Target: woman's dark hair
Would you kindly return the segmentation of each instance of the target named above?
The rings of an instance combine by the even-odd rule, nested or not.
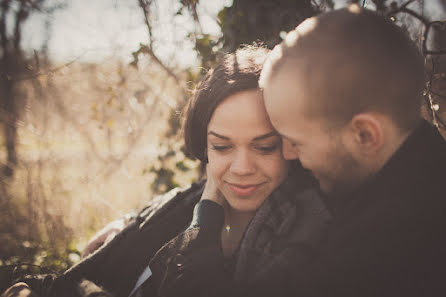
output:
[[[225,55],[221,63],[214,69],[209,71],[205,78],[200,82],[186,108],[184,124],[184,133],[185,143],[187,151],[195,157],[203,162],[202,165],[207,164],[207,128],[211,118],[217,106],[228,97],[238,92],[255,89],[259,88],[259,79],[265,59],[270,50],[260,46],[250,45],[239,49],[233,53]],[[289,175],[295,182],[296,188],[305,188],[311,186],[316,186],[316,181],[302,166],[298,159],[290,162]]]
[[[186,149],[195,157],[204,162],[207,162],[207,128],[214,111],[219,104],[228,97],[239,92],[259,88],[258,82],[264,62],[269,50],[263,47],[252,45],[240,48],[236,52],[225,55],[222,62],[214,69],[209,71],[197,87],[192,98],[187,106],[184,124],[184,133]]]

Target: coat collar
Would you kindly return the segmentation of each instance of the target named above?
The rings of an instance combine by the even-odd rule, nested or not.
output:
[[[407,192],[412,186],[425,181],[435,175],[439,168],[438,164],[446,164],[446,143],[436,128],[423,119],[421,122],[378,173],[363,184],[360,188],[353,192],[342,196],[324,197],[325,202],[336,219],[341,219],[352,214],[357,207],[363,207],[382,196],[383,191],[387,192],[398,190],[400,195],[405,191]]]

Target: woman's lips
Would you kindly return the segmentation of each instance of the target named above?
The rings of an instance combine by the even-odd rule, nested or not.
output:
[[[227,183],[229,184],[229,186],[234,193],[240,196],[246,196],[250,195],[257,189],[258,189],[261,184],[249,185],[243,185]]]

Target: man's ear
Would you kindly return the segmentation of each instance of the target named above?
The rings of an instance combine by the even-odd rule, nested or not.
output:
[[[376,153],[380,148],[381,150],[384,140],[384,135],[383,124],[380,120],[379,117],[371,113],[362,113],[354,116],[351,122],[351,126],[354,136],[354,141],[359,148],[362,153],[367,154],[372,154]]]

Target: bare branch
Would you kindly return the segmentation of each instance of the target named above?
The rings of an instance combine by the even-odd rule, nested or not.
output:
[[[145,129],[144,128],[152,121],[158,106],[161,101],[162,96],[159,93],[155,98],[145,119],[141,126],[141,129],[139,129],[134,137],[130,143],[129,143],[127,151],[118,159],[113,160],[116,162],[110,167],[105,174],[106,179],[114,172],[116,168],[119,168],[124,161],[129,157],[135,148],[137,143],[141,139],[144,134]],[[166,81],[164,81],[163,90],[166,84]]]
[[[176,83],[184,89],[186,89],[184,82],[175,74],[173,70],[163,63],[153,51],[153,43],[152,28],[150,20],[150,7],[152,3],[152,0],[138,0],[139,5],[143,10],[145,21],[148,31],[149,42],[147,46],[146,44],[140,43],[140,47],[137,51],[132,53],[134,60],[130,65],[136,66],[138,62],[140,54],[146,54],[168,74],[168,76],[174,79]],[[198,21],[198,14],[197,19]]]
[[[398,7],[395,3],[392,3],[392,10],[388,14],[389,16],[393,16],[399,13],[405,13],[410,15],[419,20],[424,26],[422,41],[422,50],[424,55],[442,55],[446,54],[446,50],[442,50],[434,51],[428,49],[427,44],[429,34],[432,28],[439,26],[446,26],[446,22],[442,21],[430,21],[426,18],[413,10],[406,7],[410,4],[415,0],[411,0]]]
[[[21,26],[23,22],[28,16],[29,12],[27,9],[26,1],[21,1],[20,6],[15,15],[14,35],[13,40],[14,49],[18,54],[21,50],[21,45],[20,47],[21,39],[22,35],[21,37],[22,30]]]
[[[424,99],[431,112],[432,122],[437,128],[446,129],[446,124],[439,115],[438,117],[437,110],[439,109],[439,105],[435,103],[434,96],[440,98],[444,98],[444,95],[439,94],[433,90],[434,75],[437,73],[437,61],[438,56],[446,54],[446,50],[429,50],[427,44],[429,35],[432,29],[432,28],[439,27],[446,31],[446,21],[431,21],[422,15],[407,7],[415,0],[410,0],[398,7],[395,1],[391,6],[391,10],[388,14],[389,16],[393,16],[399,13],[406,13],[417,19],[422,23],[424,27],[422,35],[422,54],[426,57],[431,56],[430,60],[432,64],[432,68],[429,75],[430,76],[426,84]]]
[[[3,50],[6,50],[7,48],[8,39],[7,36],[6,21],[6,17],[10,7],[10,2],[5,0],[0,4],[1,8],[0,25],[0,35],[2,47]]]
[[[142,8],[144,16],[146,26],[148,30],[148,34],[149,46],[151,50],[153,47],[152,27],[150,21],[150,9],[151,1],[142,0],[138,0],[139,4],[140,7]]]
[[[389,16],[393,16],[399,13],[406,13],[414,17],[422,22],[424,26],[427,26],[429,24],[429,20],[428,20],[423,16],[413,10],[409,8],[406,7],[413,2],[413,0],[409,0],[411,1],[408,1],[402,5],[398,7],[395,3],[396,2],[392,3],[392,8],[390,12],[388,14]]]
[[[446,22],[442,21],[434,21],[429,23],[428,23],[424,31],[423,38],[423,53],[426,55],[442,55],[446,54],[446,50],[439,50],[435,51],[429,50],[427,48],[427,43],[428,35],[432,27],[433,29],[435,26],[439,26],[446,27]]]
[[[192,3],[188,3],[188,7],[192,14],[193,19],[196,27],[199,34],[203,34],[203,29],[200,22],[199,17],[197,10],[197,2],[190,2]]]
[[[96,147],[95,142],[90,135],[85,125],[81,124],[77,118],[73,116],[67,111],[65,106],[59,101],[60,96],[58,90],[54,88],[53,91],[55,93],[55,97],[59,97],[55,100],[54,101],[55,106],[65,120],[67,120],[74,124],[75,127],[78,127],[80,134],[82,135],[89,145],[91,150],[97,159],[105,163],[107,160],[104,159],[99,152]]]
[[[442,119],[437,114],[437,112],[438,108],[435,108],[435,104],[433,96],[437,95],[436,94],[432,89],[432,85],[434,80],[434,75],[437,71],[437,65],[438,67],[437,60],[436,62],[437,57],[432,57],[430,60],[432,64],[432,70],[430,71],[429,78],[426,84],[426,88],[425,95],[424,97],[429,108],[431,112],[432,121],[433,123],[437,128],[446,129],[446,125]]]
[[[131,64],[136,64],[138,60],[139,55],[142,54],[146,54],[156,62],[170,77],[174,79],[176,83],[184,89],[185,88],[184,83],[176,74],[159,59],[150,47],[144,44],[140,44],[140,48],[135,52],[133,54],[135,61]]]
[[[44,71],[38,71],[38,72],[31,75],[20,76],[15,78],[14,79],[14,80],[19,81],[27,80],[36,78],[40,76],[47,75],[49,75],[57,72],[66,67],[67,67],[76,62],[84,55],[85,55],[88,50],[85,50],[84,52],[72,60],[64,64],[54,68]],[[38,64],[38,60],[39,61],[37,56],[35,56],[36,61]]]

